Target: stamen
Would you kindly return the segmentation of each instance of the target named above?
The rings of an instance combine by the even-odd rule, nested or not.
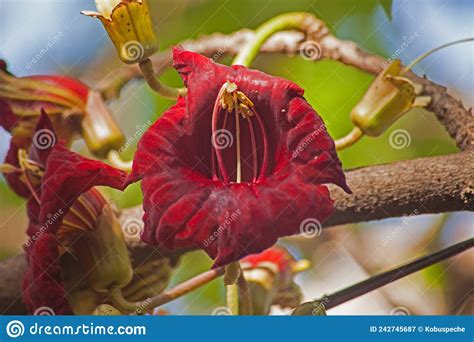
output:
[[[240,134],[240,124],[239,111],[239,107],[237,101],[237,96],[235,96],[234,99],[235,116],[236,132],[236,155],[237,161],[236,170],[237,174],[236,177],[236,181],[237,183],[241,183],[241,165]]]
[[[22,172],[22,177],[21,178],[24,182],[30,192],[32,196],[39,205],[41,203],[40,198],[34,186],[29,174],[30,170],[34,175],[41,174],[39,167],[30,163],[25,150],[19,149],[17,154],[19,166]]]
[[[25,183],[31,194],[35,200],[38,204],[42,204],[41,203],[39,196],[34,187],[30,179],[27,171],[25,170],[23,174],[25,182]]]
[[[257,119],[258,122],[260,127],[263,139],[263,154],[263,160],[262,165],[259,176],[257,180],[257,181],[262,179],[265,175],[268,165],[268,141],[264,125],[262,120],[258,113],[253,106],[251,109]]]
[[[69,210],[69,213],[73,214],[75,217],[76,218],[83,223],[88,230],[94,230],[93,224],[86,219],[81,213],[72,206]]]
[[[221,88],[219,92],[216,100],[214,106],[212,118],[212,127],[211,131],[212,137],[212,145],[213,153],[215,152],[219,166],[219,170],[221,174],[224,181],[228,183],[228,175],[224,163],[221,149],[215,147],[216,142],[213,140],[215,139],[214,135],[217,130],[218,115],[220,111],[221,106],[220,101],[226,89],[227,83],[225,83]],[[214,175],[216,175],[216,171],[214,169]]]
[[[252,182],[255,182],[257,178],[257,167],[258,169],[257,160],[257,156],[256,141],[255,134],[252,122],[250,119],[247,119],[250,133],[252,150],[253,170],[253,175]]]
[[[212,129],[213,139],[215,139],[214,134],[218,131],[217,127],[219,120],[219,113],[223,110],[225,114],[222,130],[226,128],[228,114],[233,113],[235,117],[236,163],[236,183],[242,183],[242,156],[240,116],[244,119],[248,119],[248,126],[250,138],[252,159],[252,177],[251,182],[256,182],[264,177],[268,166],[268,140],[263,121],[256,110],[253,102],[243,92],[239,91],[237,86],[234,82],[227,81],[221,88],[215,102],[212,119]],[[224,164],[222,152],[218,147],[213,144],[212,157],[212,180],[219,180],[219,171],[224,182],[229,182],[228,174]],[[258,122],[262,136],[264,150],[262,166],[258,178],[258,158],[257,143],[255,131],[251,118],[255,116]],[[217,159],[218,168],[216,164]]]

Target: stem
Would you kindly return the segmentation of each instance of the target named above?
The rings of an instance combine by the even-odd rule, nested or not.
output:
[[[231,285],[226,285],[226,296],[227,306],[230,311],[233,315],[238,315],[239,313],[239,289],[238,285],[235,283]]]
[[[253,315],[253,305],[247,280],[245,278],[242,272],[237,283],[239,289],[241,314],[244,315]]]
[[[346,302],[356,298],[386,285],[413,273],[461,253],[473,247],[474,247],[474,238],[469,239],[444,249],[432,254],[421,257],[401,266],[385,272],[370,278],[332,294],[317,300],[315,302],[324,304],[325,309],[328,310]],[[308,304],[306,302],[300,305]]]
[[[154,70],[154,66],[150,59],[145,59],[139,63],[140,69],[144,77],[148,84],[152,89],[163,97],[175,100],[180,96],[184,96],[188,93],[186,88],[176,88],[170,87],[161,83],[159,79]]]
[[[239,288],[237,284],[238,280],[242,275],[242,273],[239,262],[235,262],[226,266],[225,269],[224,282],[226,290],[226,300],[228,309],[231,311],[232,315],[239,315]]]
[[[226,267],[219,267],[203,273],[180,284],[173,288],[158,295],[139,302],[128,302],[123,296],[121,290],[115,290],[111,292],[111,298],[114,305],[120,310],[124,312],[135,312],[139,314],[144,312],[147,310],[152,309],[165,304],[189,293],[198,288],[223,275]]]
[[[460,40],[459,40],[444,44],[433,49],[423,54],[410,63],[409,65],[405,67],[401,73],[401,75],[403,75],[409,71],[417,64],[422,60],[424,59],[433,53],[440,50],[450,46],[467,42],[472,41],[474,41],[474,38],[468,38]]]
[[[112,304],[119,310],[122,312],[138,312],[140,308],[140,307],[139,303],[135,303],[127,301],[123,296],[121,289],[117,288],[117,289],[112,290],[110,295]]]
[[[107,160],[109,161],[111,165],[117,168],[127,172],[131,172],[132,168],[133,161],[132,160],[128,161],[124,161],[121,157],[118,151],[111,150],[107,156]]]
[[[277,32],[281,31],[294,29],[297,30],[304,31],[307,25],[307,18],[312,16],[307,13],[294,12],[296,13],[288,13],[277,16],[269,20],[263,24],[256,30],[253,38],[246,43],[235,58],[232,64],[237,65],[249,66],[255,58],[259,52],[261,47],[267,39]]]
[[[336,140],[335,142],[336,150],[342,150],[353,145],[355,143],[362,138],[363,134],[363,133],[358,127],[354,127],[350,133],[343,137]]]

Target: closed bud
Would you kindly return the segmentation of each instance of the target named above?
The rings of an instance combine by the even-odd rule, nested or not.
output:
[[[90,90],[88,98],[84,117],[81,123],[82,127],[82,135],[88,148],[92,153],[101,158],[105,158],[110,150],[117,150],[125,143],[125,138],[122,132],[114,120],[100,93]]]
[[[416,93],[414,84],[407,78],[400,76],[402,72],[402,67],[399,60],[395,60],[383,71],[376,77],[363,97],[351,112],[351,118],[355,126],[361,129],[368,136],[376,137],[382,134],[396,121],[407,112],[415,106]]]
[[[158,41],[149,12],[148,5],[146,0],[96,0],[97,12],[86,11],[82,11],[82,14],[89,16],[98,18],[102,23],[113,43],[122,61],[127,64],[132,64],[137,63],[148,58],[158,50]]]

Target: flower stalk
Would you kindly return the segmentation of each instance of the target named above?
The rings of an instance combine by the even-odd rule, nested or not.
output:
[[[225,271],[225,267],[219,267],[203,273],[186,281],[167,291],[139,302],[132,302],[128,301],[124,298],[121,290],[117,289],[111,293],[111,301],[115,307],[124,312],[133,312],[137,314],[141,314],[148,310],[152,309],[165,304],[185,295],[223,275]]]
[[[124,171],[129,172],[133,169],[132,168],[133,161],[127,161],[123,160],[118,151],[114,150],[112,150],[107,154],[107,159],[110,163],[113,166]]]
[[[185,96],[187,92],[186,88],[175,88],[168,86],[164,84],[159,80],[158,76],[155,72],[153,64],[149,58],[139,62],[139,66],[144,78],[148,84],[151,88],[153,90],[160,95],[166,98],[176,100],[180,96]]]
[[[294,12],[292,13],[286,13],[275,17],[262,24],[255,32],[254,37],[245,44],[234,60],[232,64],[237,65],[249,66],[259,53],[261,47],[271,36],[280,31],[291,30],[297,30],[304,31],[307,27],[308,18],[314,19],[311,14],[302,12]]]

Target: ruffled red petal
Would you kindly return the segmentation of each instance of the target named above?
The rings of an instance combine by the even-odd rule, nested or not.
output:
[[[144,196],[145,228],[142,237],[146,243],[161,244],[170,249],[185,247],[200,247],[215,259],[215,266],[235,261],[249,254],[260,252],[274,244],[279,237],[300,233],[300,223],[309,218],[322,222],[335,211],[325,183],[334,183],[349,191],[333,142],[326,130],[322,120],[302,96],[304,91],[292,82],[240,66],[227,67],[213,63],[210,59],[191,52],[174,49],[175,66],[188,87],[188,95],[165,113],[144,135],[138,145],[129,182],[141,179]],[[269,136],[269,165],[264,178],[257,182],[229,183],[211,180],[211,115],[213,106],[220,88],[227,81],[234,82],[253,102],[262,119]],[[244,155],[248,144],[243,143]],[[227,154],[235,158],[232,150]],[[227,160],[231,170],[234,165]]]
[[[114,168],[102,162],[95,160],[91,160],[69,150],[61,144],[55,144],[47,160],[45,173],[42,178],[41,195],[41,208],[39,218],[40,225],[46,225],[49,216],[60,217],[51,224],[48,224],[48,232],[55,233],[60,226],[65,215],[78,197],[92,188],[96,186],[106,186],[121,190],[123,190],[127,176],[125,172]]]
[[[23,283],[23,299],[30,314],[34,314],[36,310],[51,310],[57,315],[65,315],[72,314],[71,308],[68,302],[61,277],[58,246],[58,241],[52,234],[42,234],[29,251],[29,265],[27,269]]]

